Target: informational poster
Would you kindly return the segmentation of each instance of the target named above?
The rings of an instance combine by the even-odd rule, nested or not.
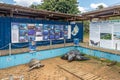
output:
[[[92,42],[94,44],[96,39],[97,42],[97,39],[100,43],[99,47],[105,48],[112,49],[120,50],[120,20],[115,20],[117,21],[109,21],[95,22],[91,22],[90,25],[90,46]]]
[[[55,25],[55,29],[54,27],[55,32],[54,39],[57,39],[55,40],[60,39],[60,29],[59,25]]]
[[[71,25],[68,25],[68,39],[71,39]]]
[[[63,38],[67,39],[70,39],[71,37],[71,26],[66,25],[62,25],[46,24],[38,24],[22,23],[11,23],[12,40],[12,43],[19,43],[26,42],[37,41],[41,41],[54,40],[65,39]]]
[[[44,24],[43,27],[43,40],[49,40],[49,30],[50,28],[48,24]]]
[[[76,24],[71,33],[74,37],[75,36],[77,35],[79,31],[79,28]]]
[[[101,40],[100,43],[100,47],[104,48],[113,49],[112,44],[112,40]]]
[[[93,23],[91,23],[90,26],[90,42],[89,40],[90,45],[95,46],[99,46],[100,40],[100,28],[99,24]]]
[[[113,46],[112,41],[112,37],[113,25],[112,27],[111,22],[107,21],[103,22],[101,22],[100,27],[100,47],[112,49],[113,48],[112,44]]]
[[[114,22],[113,26],[114,24],[113,37],[113,45],[114,49],[119,50],[120,50],[120,22]]]
[[[68,26],[66,26],[68,25],[64,26],[64,39],[68,39]]]
[[[43,28],[43,24],[35,24],[36,28],[35,27],[36,32],[35,37],[35,41],[42,41],[43,39],[43,34],[42,36]]]
[[[36,42],[35,41],[31,41],[30,43],[29,41],[29,48],[30,52],[32,52],[36,51]]]
[[[28,31],[27,24],[23,23],[22,24],[18,24],[20,25],[19,28],[19,42],[28,42]]]
[[[29,42],[34,41],[35,41],[35,36],[36,32],[35,28],[36,30],[35,25],[36,24],[27,24],[27,26],[28,32],[27,30],[28,36],[28,40]]]
[[[60,28],[60,39],[63,39],[64,37],[64,25],[61,25]],[[69,35],[69,34],[68,33],[68,35]],[[71,35],[71,34],[70,33],[70,35]]]
[[[11,27],[12,25],[11,30],[12,28],[11,32],[11,36],[12,38],[11,37],[12,41],[11,39],[12,43],[18,43],[19,41],[19,24],[17,23],[13,23],[12,22]]]
[[[54,25],[50,25],[49,32],[49,39],[54,40],[55,35],[55,31],[54,30],[55,26]]]

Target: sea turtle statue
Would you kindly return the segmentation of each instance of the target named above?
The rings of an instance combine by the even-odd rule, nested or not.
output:
[[[70,62],[74,60],[88,60],[89,58],[83,56],[85,55],[81,54],[78,50],[72,50],[70,51],[61,57],[61,59],[68,60]]]
[[[27,71],[29,71],[35,68],[43,67],[44,65],[40,63],[40,61],[36,59],[31,59],[29,63],[28,62],[29,68],[29,70]]]

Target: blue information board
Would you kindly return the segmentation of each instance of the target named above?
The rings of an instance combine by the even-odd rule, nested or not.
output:
[[[35,41],[31,41],[30,43],[29,41],[29,48],[30,52],[35,51],[36,51],[36,42]]]
[[[74,40],[74,46],[79,46],[79,40],[80,39],[76,38]]]

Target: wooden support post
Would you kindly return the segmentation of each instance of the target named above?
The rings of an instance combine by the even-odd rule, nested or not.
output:
[[[10,17],[13,17],[13,10],[11,10],[10,13]]]

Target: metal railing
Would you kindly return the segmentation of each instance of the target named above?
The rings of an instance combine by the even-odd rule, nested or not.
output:
[[[1,55],[2,51],[3,50],[8,48],[8,50],[7,54],[4,54],[6,55],[9,54],[7,55],[11,55],[13,50],[14,50],[15,53],[15,50],[13,49],[26,48],[24,47],[28,48],[29,47],[29,43],[27,43],[24,45],[20,45],[16,43],[10,43],[0,48],[1,52],[0,53]],[[48,46],[49,44],[49,49],[50,49],[54,48],[51,46],[55,46],[56,48],[56,44],[62,44],[60,43],[65,44],[61,47],[66,47],[66,39],[62,40],[59,40],[55,42],[56,41],[51,40],[50,39],[48,43],[48,41],[46,42],[47,41],[43,42],[39,42],[35,44],[38,46]],[[20,51],[21,51],[25,49],[21,49]],[[18,52],[19,52],[19,51],[18,50]],[[23,51],[23,52],[24,52],[25,51]]]

